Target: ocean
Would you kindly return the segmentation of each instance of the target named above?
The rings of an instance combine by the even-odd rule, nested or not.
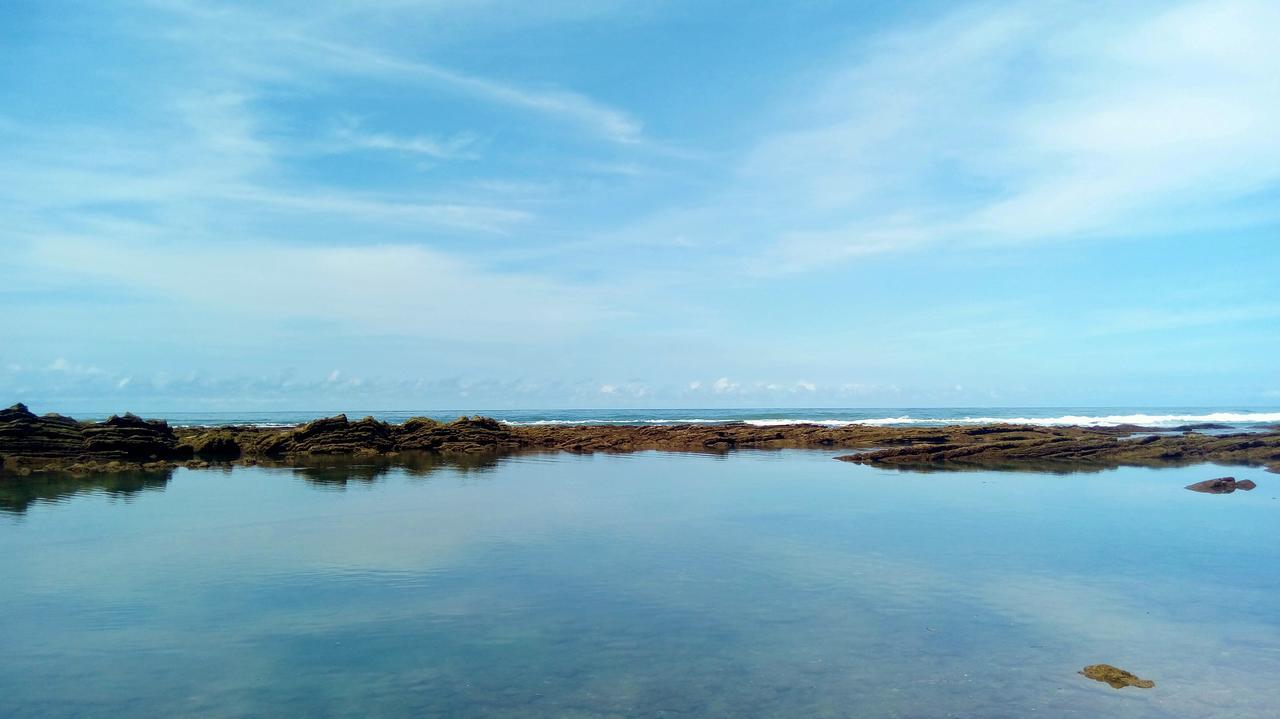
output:
[[[856,424],[890,426],[1005,423],[1047,425],[1115,426],[1129,424],[1167,428],[1196,424],[1214,424],[1230,429],[1260,429],[1280,424],[1280,408],[1204,407],[962,407],[954,408],[844,408],[560,409],[550,410],[472,409],[385,411],[363,409],[320,411],[223,412],[135,412],[141,416],[167,419],[174,426],[213,426],[230,425],[291,426],[343,411],[352,419],[369,415],[388,422],[400,422],[418,415],[446,421],[465,415],[485,415],[516,425],[563,424],[658,424],[743,422],[763,426],[808,423],[836,426]],[[80,419],[104,419],[109,414],[64,412]]]

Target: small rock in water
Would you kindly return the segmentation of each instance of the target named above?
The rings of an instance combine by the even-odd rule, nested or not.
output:
[[[1091,679],[1106,683],[1116,689],[1120,689],[1129,686],[1141,688],[1153,688],[1155,685],[1154,681],[1140,678],[1131,673],[1108,664],[1087,665],[1079,673]]]
[[[1257,487],[1256,483],[1251,480],[1236,481],[1234,477],[1223,477],[1207,480],[1189,485],[1185,488],[1196,492],[1220,494],[1232,493],[1237,490],[1249,491]]]

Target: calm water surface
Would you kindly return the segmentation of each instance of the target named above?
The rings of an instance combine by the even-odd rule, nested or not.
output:
[[[1280,477],[1236,468],[1124,469],[1091,474],[903,473],[835,462],[819,451],[713,455],[535,456],[453,466],[203,470],[98,483],[7,481],[0,485],[0,713],[6,717],[249,716],[527,717],[1275,717],[1280,709]],[[1153,690],[1115,690],[1075,674],[1086,663],[1115,663],[1158,682]],[[1219,497],[1186,492],[1182,485],[1226,473],[1259,481],[1258,490]]]

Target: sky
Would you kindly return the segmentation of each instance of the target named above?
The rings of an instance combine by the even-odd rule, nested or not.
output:
[[[23,401],[42,411],[651,407],[1280,406],[1280,35],[1280,4],[1266,0],[1167,2],[701,2],[605,0],[282,0],[246,2],[9,0],[0,15],[0,404]]]

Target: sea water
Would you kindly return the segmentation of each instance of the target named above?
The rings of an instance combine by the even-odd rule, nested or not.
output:
[[[763,427],[812,422],[829,426],[863,425],[876,426],[936,426],[952,424],[972,425],[998,423],[1031,424],[1046,426],[1098,426],[1139,425],[1166,428],[1210,424],[1225,430],[1260,430],[1280,425],[1280,408],[1238,407],[970,407],[939,408],[824,408],[580,409],[528,410],[504,409],[403,410],[391,411],[355,407],[329,410],[240,412],[134,412],[143,416],[167,419],[174,426],[211,426],[232,425],[293,426],[342,411],[353,418],[371,416],[384,421],[401,422],[418,415],[449,422],[463,415],[486,415],[514,425],[594,424],[599,425],[656,425],[743,422]],[[109,413],[68,411],[71,416],[82,419],[104,420]],[[37,412],[51,411],[35,406]]]
[[[1262,718],[1280,714],[1280,476],[1253,470],[1208,466],[1053,474],[1002,472],[906,473],[833,461],[827,451],[777,451],[725,454],[551,455],[472,459],[461,465],[425,457],[401,466],[346,463],[290,468],[243,467],[81,480],[56,478],[0,480],[0,717],[901,717]],[[1156,681],[1155,689],[1113,689],[1076,673],[1103,661]],[[1229,473],[1259,482],[1257,490],[1218,496],[1185,491],[1184,484]]]

